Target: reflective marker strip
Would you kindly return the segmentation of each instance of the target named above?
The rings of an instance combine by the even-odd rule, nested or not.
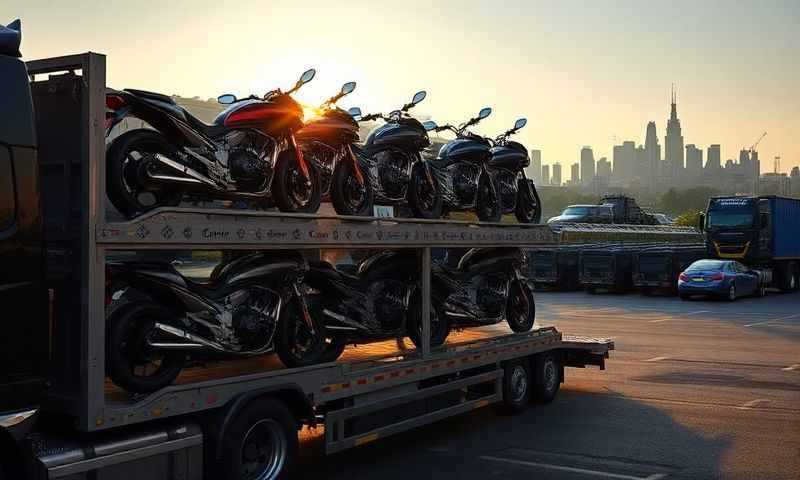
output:
[[[354,441],[355,446],[359,446],[373,441],[378,439],[379,435],[376,433],[368,435],[359,438]]]

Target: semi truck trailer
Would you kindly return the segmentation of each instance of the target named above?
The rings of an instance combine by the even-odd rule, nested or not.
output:
[[[777,196],[727,196],[710,198],[706,212],[700,218],[700,227],[705,230],[708,254],[713,258],[737,260],[761,272],[763,282],[784,292],[796,291],[800,285],[800,199],[796,199]]]
[[[105,114],[105,56],[92,53],[24,62],[19,59],[18,24],[0,34],[0,108],[7,118],[0,123],[0,299],[3,308],[0,358],[0,480],[85,479],[193,479],[286,478],[291,475],[300,445],[297,432],[306,426],[322,429],[326,454],[337,452],[471,410],[497,403],[512,412],[524,409],[531,400],[552,401],[569,367],[604,366],[614,341],[566,335],[550,326],[519,335],[496,327],[464,332],[436,349],[429,346],[431,247],[510,246],[530,247],[553,243],[554,235],[546,226],[300,215],[187,207],[162,208],[123,222],[110,221],[105,208],[104,128]],[[106,375],[106,259],[121,252],[222,251],[263,250],[279,248],[315,252],[331,248],[418,249],[422,289],[423,342],[420,349],[399,348],[398,343],[386,342],[346,351],[339,361],[299,368],[284,368],[270,356],[190,368],[172,385],[148,394],[130,394],[114,387]]]

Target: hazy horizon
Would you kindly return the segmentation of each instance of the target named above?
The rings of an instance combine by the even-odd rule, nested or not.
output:
[[[23,24],[23,55],[30,59],[90,51],[108,54],[108,84],[117,87],[133,87],[205,99],[224,93],[248,94],[291,85],[305,68],[316,67],[318,76],[297,95],[300,101],[315,104],[331,95],[346,81],[357,80],[359,88],[341,103],[342,107],[359,106],[366,112],[388,111],[403,104],[419,89],[427,89],[429,96],[414,112],[442,123],[463,121],[486,105],[495,111],[477,130],[494,135],[510,127],[518,116],[530,120],[517,138],[530,148],[541,150],[544,164],[561,163],[566,178],[583,145],[592,146],[596,157],[612,157],[613,145],[629,139],[643,144],[647,122],[655,120],[663,149],[671,83],[675,83],[684,141],[705,150],[709,144],[721,144],[723,164],[768,132],[758,149],[763,172],[772,171],[773,156],[781,155],[782,172],[800,164],[799,112],[800,38],[795,30],[800,20],[800,2],[786,1],[732,3],[723,1],[654,3],[623,1],[609,3],[568,1],[557,5],[513,0],[500,5],[473,1],[459,2],[457,7],[415,2],[353,1],[344,8],[328,1],[241,1],[232,6],[208,1],[143,2],[91,1],[56,2],[7,0],[2,24],[21,17]]]

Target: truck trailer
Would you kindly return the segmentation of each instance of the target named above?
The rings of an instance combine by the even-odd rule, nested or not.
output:
[[[796,199],[776,196],[727,196],[710,198],[706,212],[700,219],[700,227],[705,230],[708,254],[713,258],[738,260],[752,268],[760,271],[764,282],[784,292],[797,291],[800,286],[800,199]]]
[[[304,426],[324,429],[325,453],[337,452],[487,405],[498,404],[511,411],[522,411],[532,398],[546,403],[556,396],[566,367],[604,366],[614,341],[566,335],[549,326],[518,335],[498,327],[469,330],[436,349],[429,344],[431,247],[517,246],[529,248],[554,243],[555,235],[545,226],[327,216],[186,207],[160,208],[126,221],[110,221],[106,211],[104,154],[106,73],[104,55],[89,53],[22,63],[15,48],[0,48],[0,106],[11,121],[0,122],[0,293],[4,309],[0,356],[0,479],[180,479],[246,478],[286,478],[291,474],[299,447],[298,430]],[[218,251],[279,249],[314,251],[332,248],[417,249],[422,289],[422,347],[410,350],[388,342],[347,350],[339,361],[298,368],[284,368],[269,355],[244,361],[223,361],[218,368],[192,367],[172,385],[149,394],[130,394],[114,387],[106,376],[106,260],[119,252]]]

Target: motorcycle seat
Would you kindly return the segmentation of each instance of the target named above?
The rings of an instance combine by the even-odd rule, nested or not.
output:
[[[313,270],[325,270],[335,272],[340,276],[346,279],[353,281],[358,281],[359,277],[354,273],[357,272],[357,268],[353,269],[349,271],[348,266],[334,267],[331,263],[324,261],[309,261],[309,267]]]
[[[142,98],[156,101],[163,102],[175,105],[174,99],[166,95],[154,92],[147,91],[143,90],[133,89],[125,89],[125,91]]]
[[[127,92],[147,100],[166,103],[172,107],[165,109],[172,114],[177,116],[188,123],[192,127],[209,137],[214,138],[219,136],[229,129],[223,125],[213,125],[207,124],[193,115],[186,109],[175,102],[173,98],[159,93],[134,89],[125,89]]]

